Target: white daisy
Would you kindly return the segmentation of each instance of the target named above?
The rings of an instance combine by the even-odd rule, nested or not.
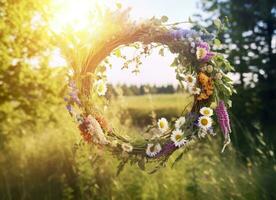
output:
[[[149,143],[147,146],[146,153],[149,157],[153,157],[157,155],[161,150],[162,149],[160,144],[159,143],[155,144]]]
[[[174,142],[175,146],[179,147],[185,144],[186,142],[187,144],[187,141],[184,137],[184,133],[180,130],[178,129],[173,131],[171,136],[171,140]]]
[[[192,75],[190,74],[185,76],[185,81],[186,81],[188,85],[194,85],[196,82],[196,78]]]
[[[107,90],[107,88],[106,83],[102,80],[98,80],[96,84],[96,90],[99,96],[104,96]]]
[[[181,127],[185,122],[186,121],[184,116],[180,117],[176,120],[175,125],[176,129],[180,129]]]
[[[133,146],[127,143],[123,143],[121,146],[123,150],[123,151],[127,152],[131,152],[133,150]]]
[[[201,90],[200,88],[194,86],[190,86],[189,88],[188,86],[188,92],[191,94],[196,95],[200,94]]]
[[[211,127],[212,125],[212,119],[210,117],[206,116],[201,116],[200,118],[199,116],[198,123],[199,127],[205,129],[207,129]]]
[[[205,115],[203,116],[208,116],[209,117],[213,115],[213,110],[211,108],[207,107],[202,107],[200,110],[200,114]]]
[[[168,122],[166,118],[161,118],[160,120],[159,118],[157,125],[158,123],[158,126],[159,130],[163,133],[167,131],[169,129]]]

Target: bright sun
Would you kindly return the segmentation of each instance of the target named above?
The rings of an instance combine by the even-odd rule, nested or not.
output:
[[[53,13],[53,17],[50,23],[50,27],[54,32],[59,33],[63,32],[65,29],[70,28],[74,30],[75,31],[79,31],[84,30],[89,31],[96,26],[97,22],[96,16],[95,14],[97,9],[105,3],[108,1],[104,0],[102,1],[98,0],[53,0],[53,6],[52,4]]]

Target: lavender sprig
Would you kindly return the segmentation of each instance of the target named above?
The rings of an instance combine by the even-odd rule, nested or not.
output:
[[[225,107],[224,101],[219,101],[219,103],[216,109],[215,108],[216,116],[217,114],[219,124],[224,135],[224,140],[225,138],[224,145],[222,151],[223,152],[225,148],[230,142],[230,135],[229,135],[231,132],[230,121],[226,106]]]

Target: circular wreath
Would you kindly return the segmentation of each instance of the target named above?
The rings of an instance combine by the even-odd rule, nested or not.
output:
[[[89,46],[89,50],[86,57],[81,62],[77,62],[78,58],[78,54],[74,57],[70,56],[68,59],[73,69],[73,73],[70,77],[69,84],[69,94],[65,99],[67,103],[67,109],[76,122],[84,141],[97,146],[102,147],[116,156],[121,162],[119,168],[121,168],[129,161],[132,163],[137,163],[140,168],[144,169],[145,163],[153,161],[159,162],[158,166],[164,164],[173,153],[178,149],[185,149],[189,146],[207,135],[215,135],[216,127],[220,127],[225,139],[223,150],[230,141],[229,133],[231,133],[230,122],[226,107],[231,105],[230,97],[234,91],[232,81],[225,73],[234,70],[227,60],[222,54],[212,51],[212,47],[219,41],[214,36],[199,26],[193,26],[196,28],[190,30],[179,28],[173,24],[166,24],[166,16],[159,19],[154,18],[139,23],[135,22],[131,22],[124,12],[117,12],[115,13],[110,13],[111,27],[108,27],[110,31],[109,35],[101,35]],[[121,136],[120,131],[114,129],[105,116],[104,109],[106,106],[105,94],[108,89],[106,83],[106,77],[97,74],[97,69],[109,63],[105,60],[109,55],[114,54],[118,55],[124,58],[118,50],[122,47],[132,45],[142,47],[141,54],[149,54],[151,49],[159,46],[168,48],[176,57],[172,65],[175,67],[176,77],[181,86],[194,96],[194,101],[191,111],[169,122],[165,117],[160,119],[146,130],[148,132],[158,132],[152,138],[136,141]],[[139,55],[131,60],[140,64]],[[129,59],[126,63],[130,63]]]

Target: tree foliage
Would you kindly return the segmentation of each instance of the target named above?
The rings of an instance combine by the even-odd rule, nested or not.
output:
[[[253,0],[226,0],[222,1],[214,0],[202,0],[201,3],[203,10],[210,14],[205,20],[210,21],[216,19],[218,22],[226,17],[227,28],[219,34],[222,41],[228,45],[219,47],[225,51],[241,77],[237,86],[238,94],[234,98],[235,103],[232,110],[236,116],[239,116],[237,121],[243,121],[247,127],[257,128],[263,130],[266,136],[276,142],[275,132],[276,130],[275,116],[276,104],[276,49],[275,43],[276,39],[276,2],[272,0],[265,0],[261,1]],[[212,30],[214,27],[220,25],[215,23],[208,27]]]
[[[60,93],[63,85],[57,84],[61,78],[62,70],[48,67],[50,53],[52,49],[50,34],[47,28],[47,17],[45,9],[48,1],[35,1],[31,0],[15,1],[5,1],[0,1],[0,14],[1,18],[0,23],[0,122],[0,141],[4,142],[4,138],[8,138],[8,134],[24,134],[28,127],[34,126],[43,121],[54,121],[54,111],[55,107],[50,105],[58,104],[60,101],[59,93]]]

